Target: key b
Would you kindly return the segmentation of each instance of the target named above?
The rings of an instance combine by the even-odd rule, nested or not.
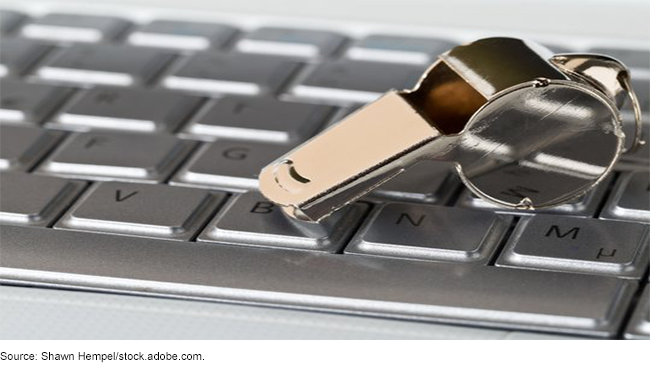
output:
[[[611,169],[624,149],[625,137],[622,132],[619,109],[629,94],[640,127],[640,114],[638,102],[630,86],[628,70],[623,64],[606,56],[579,54],[555,55],[542,46],[512,38],[490,38],[454,48],[442,55],[427,71],[413,90],[392,91],[268,165],[260,173],[260,190],[269,199],[282,206],[287,214],[303,220],[318,220],[369,192],[420,160],[429,159],[454,162],[457,172],[467,187],[477,195],[501,206],[518,209],[538,209],[558,205],[585,193],[599,183]],[[631,149],[643,143],[638,128]]]

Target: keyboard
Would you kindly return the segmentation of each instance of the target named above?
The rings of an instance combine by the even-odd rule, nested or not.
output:
[[[612,175],[596,189],[569,204],[534,213],[499,209],[469,193],[444,162],[421,162],[367,197],[318,224],[293,221],[257,192],[257,174],[263,166],[390,89],[410,88],[438,54],[458,44],[461,38],[445,35],[373,32],[358,34],[342,23],[318,29],[269,23],[252,26],[242,20],[208,22],[169,18],[146,20],[108,14],[55,13],[35,14],[19,10],[0,11],[0,284],[46,287],[249,304],[467,326],[609,338],[650,339],[649,237],[650,233],[650,153],[647,145],[635,153],[623,156]],[[614,47],[594,41],[582,49],[563,44],[561,38],[545,44],[557,52],[601,52],[619,58],[631,68],[635,87],[642,104],[647,137],[650,102],[650,49],[641,47]],[[629,105],[623,113],[625,133],[633,135],[633,118]]]

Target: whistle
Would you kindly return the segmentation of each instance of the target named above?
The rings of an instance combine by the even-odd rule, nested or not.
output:
[[[474,194],[497,205],[515,209],[535,210],[559,205],[583,195],[604,179],[625,149],[625,136],[622,132],[620,110],[627,96],[631,99],[637,123],[636,134],[628,151],[642,145],[640,106],[630,84],[629,70],[620,62],[607,56],[587,54],[553,54],[543,46],[516,38],[487,38],[454,48],[439,56],[412,90],[391,91],[286,154],[262,169],[259,179],[261,193],[280,206],[286,214],[300,220],[317,221],[368,193],[403,172],[416,162],[426,159],[452,162],[461,180]]]

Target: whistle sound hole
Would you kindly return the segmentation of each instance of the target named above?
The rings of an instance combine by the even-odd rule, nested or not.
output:
[[[407,99],[422,116],[444,134],[456,134],[462,131],[471,117],[487,100],[466,81],[448,66],[443,61],[429,71],[425,79],[417,90],[406,95]]]

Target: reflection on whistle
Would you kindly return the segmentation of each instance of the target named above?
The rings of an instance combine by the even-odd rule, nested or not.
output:
[[[601,175],[606,171],[606,167],[592,164],[558,156],[551,155],[544,153],[536,153],[531,160],[524,159],[521,163],[524,166],[534,168],[538,170],[566,175],[581,179],[590,180]]]
[[[553,114],[559,118],[571,118],[577,121],[585,121],[592,120],[594,116],[593,109],[587,106],[577,105],[570,100],[568,101],[562,102],[550,99],[540,99],[537,98],[533,99],[527,99],[523,102],[532,110],[538,111],[543,115],[549,115]],[[549,97],[553,97],[550,94]]]
[[[470,170],[465,170],[464,173],[469,177],[477,177],[494,171],[515,161],[519,161],[519,165],[543,172],[551,172],[570,176],[581,179],[590,180],[601,175],[605,172],[606,167],[579,161],[575,159],[567,158],[542,152],[528,151],[518,151],[511,146],[501,142],[497,142],[479,137],[475,135],[470,135],[461,142],[461,148],[486,155],[489,155],[489,163],[486,162],[481,168]]]

